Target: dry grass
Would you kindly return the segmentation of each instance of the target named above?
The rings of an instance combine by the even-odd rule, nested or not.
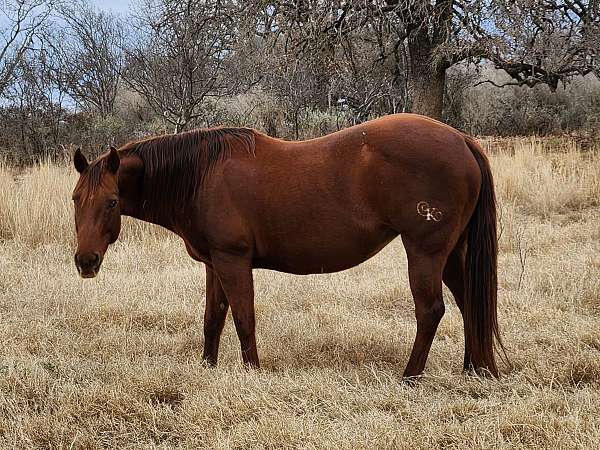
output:
[[[224,334],[219,368],[209,369],[201,364],[204,270],[189,258],[178,240],[145,224],[127,222],[119,243],[110,249],[98,279],[80,281],[72,264],[73,236],[69,195],[75,178],[69,169],[45,163],[18,175],[8,167],[0,167],[0,298],[2,350],[0,360],[0,448],[447,448],[595,448],[600,440],[600,178],[600,160],[597,150],[580,151],[573,143],[550,144],[533,140],[519,140],[497,151],[492,159],[502,208],[500,275],[500,324],[515,368],[498,381],[462,375],[462,329],[460,314],[450,297],[421,384],[411,389],[400,380],[415,331],[412,301],[408,287],[405,255],[398,241],[367,263],[340,274],[299,277],[265,271],[256,272],[259,347],[264,368],[249,372],[241,368],[237,338],[229,318]]]

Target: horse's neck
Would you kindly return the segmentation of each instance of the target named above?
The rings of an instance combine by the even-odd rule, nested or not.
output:
[[[174,225],[171,217],[149,217],[147,211],[152,210],[145,202],[148,201],[143,191],[144,185],[143,181],[144,177],[144,165],[142,159],[135,155],[130,154],[121,156],[121,162],[119,170],[119,192],[121,207],[121,214],[158,225],[162,226],[170,230],[174,230]]]

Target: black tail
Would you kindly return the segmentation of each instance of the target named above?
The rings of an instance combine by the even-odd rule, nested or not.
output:
[[[465,140],[480,168],[481,174],[481,188],[476,206],[467,228],[467,248],[465,274],[465,334],[471,356],[471,364],[475,370],[486,370],[494,376],[498,376],[498,370],[495,359],[495,349],[500,349],[506,358],[506,354],[500,336],[497,318],[497,259],[498,247],[497,243],[496,204],[493,179],[488,159],[480,145],[471,137],[465,135]]]

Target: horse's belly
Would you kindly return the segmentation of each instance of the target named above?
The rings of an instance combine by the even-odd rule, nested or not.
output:
[[[270,247],[268,252],[255,256],[253,263],[254,268],[262,268],[295,274],[306,274],[329,273],[348,269],[362,263],[377,253],[396,237],[397,233],[391,230],[383,230],[378,233],[370,234],[356,234],[344,236],[339,235],[335,236],[329,235],[321,236],[317,239],[313,236],[305,240],[301,239],[289,240]]]

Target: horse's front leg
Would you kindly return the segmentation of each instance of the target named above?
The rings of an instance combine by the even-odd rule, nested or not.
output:
[[[229,302],[240,342],[243,362],[251,367],[259,368],[255,331],[255,322],[253,280],[250,258],[234,255],[219,251],[211,253],[213,268],[221,284],[223,290]]]
[[[221,284],[213,269],[206,265],[206,298],[204,318],[204,349],[203,358],[209,365],[214,366],[217,362],[220,338],[224,325],[229,305],[227,298],[221,286]]]

